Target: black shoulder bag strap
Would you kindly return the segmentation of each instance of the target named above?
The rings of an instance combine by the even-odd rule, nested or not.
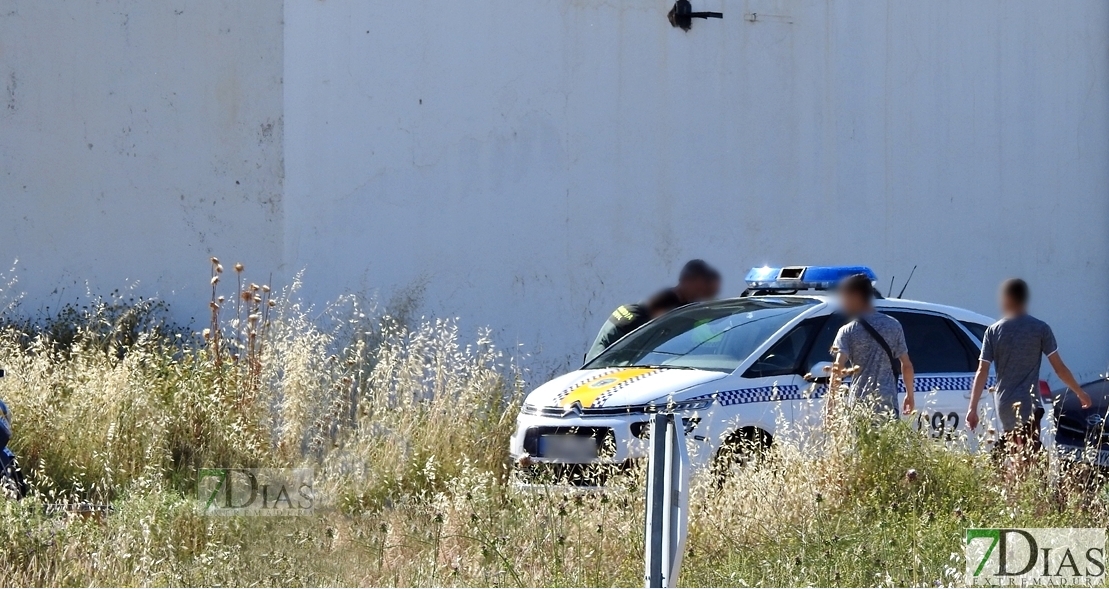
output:
[[[900,366],[893,353],[890,347],[886,341],[875,328],[864,319],[860,317],[856,319],[859,323],[884,350],[888,356],[895,381],[900,377]]]

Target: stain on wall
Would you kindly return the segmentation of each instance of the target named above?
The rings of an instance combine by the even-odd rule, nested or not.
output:
[[[19,258],[17,270],[28,310],[74,300],[89,291],[105,293],[137,282],[140,294],[165,296],[184,319],[204,312],[208,256],[219,255],[241,260],[258,271],[280,271],[283,245],[283,3],[269,0],[170,2],[115,0],[108,2],[9,0],[0,14],[0,101],[0,268]]]

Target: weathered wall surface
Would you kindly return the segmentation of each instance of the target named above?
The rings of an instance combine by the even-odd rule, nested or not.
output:
[[[205,314],[209,254],[221,254],[241,259],[255,270],[278,268],[283,253],[282,3],[273,0],[197,1],[102,0],[98,1],[0,0],[0,265],[19,259],[17,271],[26,311],[73,301],[87,290],[105,294],[138,281],[136,293],[161,295],[171,300],[182,319]]]
[[[728,293],[738,293],[743,272],[751,265],[864,263],[900,280],[920,265],[907,295],[993,313],[994,287],[1006,275],[1025,275],[1036,290],[1036,312],[1055,325],[1066,355],[1087,375],[1107,368],[1109,351],[1109,4],[1102,0],[893,3],[828,0],[694,0],[697,8],[724,11],[724,20],[697,21],[688,34],[668,26],[666,0],[416,0],[402,3],[344,0],[137,1],[0,0],[0,259],[18,257],[27,302],[45,305],[83,292],[86,278],[101,292],[140,279],[142,288],[176,301],[185,316],[203,312],[208,254],[241,260],[282,280],[304,267],[306,295],[319,302],[350,290],[420,291],[423,311],[495,327],[502,342],[524,344],[538,372],[578,359],[606,313],[669,282],[685,258],[703,256],[726,271]]]
[[[348,288],[426,284],[426,307],[501,328],[502,336],[552,360],[577,358],[610,308],[669,283],[685,258],[701,256],[723,267],[730,293],[739,293],[743,271],[754,264],[872,264],[885,281],[920,264],[907,295],[993,313],[996,284],[1009,275],[1027,276],[1034,288],[1036,312],[1057,326],[1064,352],[1086,372],[1105,370],[1109,354],[1109,4],[1102,0],[891,3],[814,0],[696,0],[696,7],[725,12],[723,21],[697,21],[688,33],[669,27],[665,1],[407,1],[397,13],[376,2],[294,0],[286,3],[286,263],[308,269],[308,286],[323,297]]]

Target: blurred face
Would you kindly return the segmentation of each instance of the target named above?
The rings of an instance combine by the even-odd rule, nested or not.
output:
[[[705,280],[705,286],[704,295],[701,300],[713,300],[718,297],[721,287],[721,281],[717,279],[715,280]]]
[[[999,306],[1004,315],[1010,315],[1017,314],[1023,311],[1023,305],[1022,305],[1010,297],[1002,290],[999,293]]]
[[[852,316],[860,315],[867,310],[867,302],[863,296],[857,293],[845,290],[840,290],[840,296],[841,306],[845,314]]]
[[[682,287],[683,293],[690,302],[701,302],[715,299],[720,291],[720,281],[706,278],[693,278],[687,280]]]

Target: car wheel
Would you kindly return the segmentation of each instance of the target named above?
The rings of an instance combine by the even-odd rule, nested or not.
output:
[[[712,474],[717,484],[722,484],[733,473],[738,469],[746,468],[756,463],[765,456],[772,444],[772,436],[764,430],[754,427],[745,427],[731,433],[715,454],[712,467]]]

